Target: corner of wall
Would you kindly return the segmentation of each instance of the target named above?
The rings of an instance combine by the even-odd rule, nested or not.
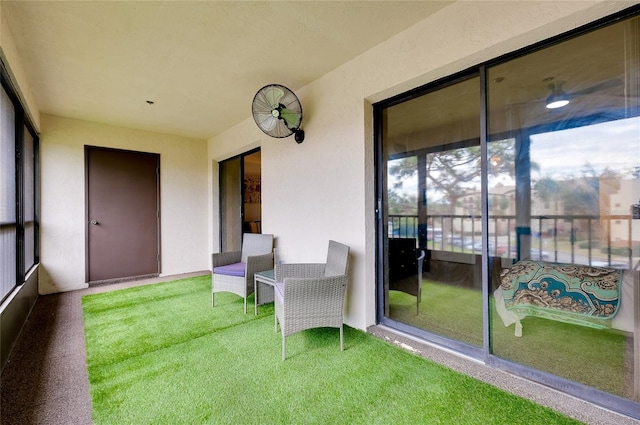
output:
[[[0,59],[8,75],[10,81],[29,117],[30,121],[38,132],[40,131],[40,124],[39,109],[36,102],[25,74],[18,51],[15,45],[11,31],[2,11],[2,2],[0,2]]]

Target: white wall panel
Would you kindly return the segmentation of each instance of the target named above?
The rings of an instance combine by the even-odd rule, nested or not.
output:
[[[569,30],[630,6],[628,2],[600,2],[496,1],[466,2],[455,3],[297,91],[304,110],[303,128],[306,134],[305,141],[299,146],[292,138],[274,139],[262,134],[251,118],[209,140],[209,159],[217,161],[258,146],[262,146],[262,166],[263,232],[276,234],[276,244],[285,262],[322,261],[325,255],[327,241],[333,238],[352,247],[351,275],[346,318],[347,324],[362,329],[375,323],[375,261],[373,133],[370,104]],[[287,85],[287,74],[281,80],[263,82]],[[211,220],[216,224],[219,218],[213,210]]]
[[[41,155],[42,187],[40,292],[44,294],[67,291],[87,287],[85,280],[85,179],[84,146],[88,145],[155,153],[161,154],[161,250],[162,276],[208,269],[210,251],[207,246],[208,222],[207,218],[208,162],[206,156],[206,141],[153,133],[46,115],[42,115]]]

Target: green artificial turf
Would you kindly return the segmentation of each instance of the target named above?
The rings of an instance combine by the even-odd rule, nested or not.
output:
[[[483,347],[482,299],[482,295],[480,291],[469,288],[438,283],[433,281],[424,280],[422,286],[422,300],[420,306],[420,314],[416,316],[416,297],[396,291],[389,291],[389,317],[402,322],[454,339],[479,347]]]
[[[204,276],[83,297],[88,364],[94,424],[238,424],[245,423],[268,424],[571,424],[579,423],[551,410],[426,360],[353,328],[345,327],[345,351],[340,352],[338,329],[314,329],[295,334],[287,339],[288,357],[284,363],[281,359],[281,335],[274,332],[273,305],[260,306],[260,315],[243,314],[242,298],[229,294],[216,294],[216,308],[210,306],[210,276]]]
[[[626,337],[623,332],[611,329],[598,329],[528,316],[522,320],[523,330],[522,337],[514,337],[514,324],[506,328],[494,309],[491,297],[491,321],[492,353],[500,357],[628,398],[632,397],[632,388],[625,388],[625,359]],[[422,329],[476,346],[482,347],[482,293],[478,290],[426,280],[423,284],[420,314],[416,315],[416,297],[395,291],[389,291],[389,317]]]

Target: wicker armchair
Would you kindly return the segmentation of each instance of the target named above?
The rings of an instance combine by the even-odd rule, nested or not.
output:
[[[290,335],[307,329],[321,327],[335,327],[340,329],[340,348],[342,352],[344,346],[343,325],[343,316],[347,279],[349,247],[334,241],[329,241],[328,255],[326,263],[301,264],[275,264],[275,329],[277,333],[279,322],[282,334],[282,360],[286,359],[286,337]]]
[[[274,266],[273,253],[273,234],[247,234],[243,235],[242,251],[237,251],[212,254],[213,271],[212,276],[212,306],[214,306],[214,296],[216,292],[231,292],[244,298],[244,313],[247,314],[247,297],[254,292],[254,274],[261,271],[272,270]]]

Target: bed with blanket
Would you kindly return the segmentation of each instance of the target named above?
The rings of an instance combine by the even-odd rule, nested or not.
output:
[[[496,308],[505,325],[516,324],[516,336],[522,336],[521,319],[528,316],[542,317],[548,319],[597,328],[610,328],[612,319],[619,311],[622,285],[622,271],[617,269],[573,264],[551,263],[540,261],[522,260],[500,271],[500,286],[494,293]]]

